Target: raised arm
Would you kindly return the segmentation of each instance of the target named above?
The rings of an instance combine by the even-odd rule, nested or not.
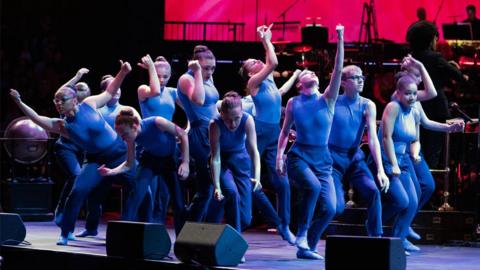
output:
[[[213,180],[214,188],[214,198],[219,201],[223,200],[224,197],[221,190],[220,181],[221,162],[220,149],[220,131],[217,125],[214,121],[211,121],[209,127],[209,131],[210,155],[210,166]]]
[[[115,96],[123,81],[126,75],[131,71],[131,67],[128,62],[124,62],[120,60],[121,67],[119,71],[112,81],[107,87],[105,91],[97,95],[93,95],[85,99],[84,102],[91,106],[91,107],[95,109],[103,107],[106,104]]]
[[[399,112],[399,105],[391,101],[386,107],[384,112],[382,116],[382,141],[386,155],[389,161],[392,166],[392,174],[395,176],[399,176],[401,172],[396,158],[394,145],[392,136],[394,127],[395,121]]]
[[[272,24],[268,27],[264,25],[257,28],[257,31],[261,39],[264,48],[266,52],[266,62],[262,69],[258,72],[250,77],[248,81],[247,86],[251,95],[254,96],[257,94],[259,86],[262,82],[264,80],[274,71],[278,64],[278,60],[276,56],[273,44],[271,42],[272,33],[271,32],[271,27],[274,25]]]
[[[290,99],[287,104],[285,112],[285,116],[283,126],[278,139],[278,145],[276,159],[276,170],[279,175],[285,175],[286,173],[284,153],[288,142],[289,132],[293,123],[293,115],[292,113],[293,99]]]
[[[88,73],[90,71],[86,68],[83,68],[79,69],[74,77],[73,77],[62,86],[63,87],[67,87],[74,88],[77,82],[78,83],[80,81],[83,76],[84,75]]]
[[[259,151],[258,153],[255,125],[252,117],[248,116],[245,127],[246,131],[246,144],[247,150],[253,163],[254,180],[252,179],[254,186],[253,190],[256,191],[261,188],[260,175],[261,169]]]
[[[422,63],[414,58],[409,54],[402,60],[402,68],[411,69],[411,68],[415,69],[419,71],[425,88],[424,90],[419,90],[417,93],[417,101],[425,101],[433,98],[437,96],[437,92],[434,85],[428,72]]]
[[[182,160],[178,170],[178,174],[183,181],[188,177],[189,173],[189,160],[190,162],[189,153],[189,144],[187,132],[172,122],[165,119],[161,117],[155,117],[155,123],[157,128],[174,136],[180,139],[181,158]]]
[[[380,145],[377,134],[376,115],[376,107],[373,102],[369,101],[367,107],[365,114],[368,133],[368,142],[369,148],[375,163],[377,170],[377,180],[382,191],[387,193],[389,188],[390,182],[384,171],[381,154]]]
[[[141,85],[138,89],[138,97],[139,101],[143,101],[148,98],[160,95],[160,84],[157,73],[154,63],[149,54],[145,55],[147,56],[142,57],[141,62],[141,63],[136,64],[143,68],[147,69],[149,76],[149,86],[143,85]]]
[[[283,84],[279,90],[279,91],[282,96],[286,94],[291,89],[298,77],[302,70],[296,69],[290,78]]]
[[[344,59],[344,39],[343,41],[344,27],[341,25],[337,25],[336,29],[337,33],[337,48],[335,60],[335,65],[331,77],[330,82],[324,94],[328,105],[332,111],[333,111],[338,94],[340,89],[342,72]]]
[[[50,118],[45,116],[41,116],[37,114],[34,110],[23,102],[20,95],[18,91],[10,88],[10,94],[12,98],[15,103],[24,114],[35,123],[47,131],[59,134],[67,138],[69,138],[67,131],[63,128],[64,126],[64,120],[57,118]]]
[[[188,75],[185,74],[180,77],[179,82],[180,87],[180,91],[188,97],[190,101],[197,105],[203,105],[205,100],[205,91],[203,83],[202,69],[200,65],[198,60],[193,60],[188,63],[188,67],[194,74],[193,79]]]

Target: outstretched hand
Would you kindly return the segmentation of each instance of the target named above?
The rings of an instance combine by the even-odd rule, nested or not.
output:
[[[113,175],[113,170],[109,168],[106,167],[104,163],[103,165],[100,166],[97,170],[101,176],[109,176]]]
[[[259,179],[251,178],[251,181],[254,186],[253,189],[254,193],[255,192],[261,189],[262,189],[262,187],[261,183]]]
[[[222,201],[224,199],[224,195],[222,193],[221,189],[219,189],[215,188],[214,193],[214,199],[218,201]]]
[[[88,73],[89,71],[89,69],[85,68],[80,68],[77,72],[77,76],[81,76],[80,77]]]
[[[402,68],[405,69],[414,68],[420,70],[423,64],[419,61],[417,59],[413,58],[411,54],[409,54],[403,58],[401,65]]]
[[[384,173],[379,172],[377,175],[377,177],[381,191],[385,192],[386,193],[388,192],[390,185],[390,181],[386,174]]]
[[[270,41],[272,37],[272,34],[271,29],[273,25],[273,23],[268,26],[264,25],[257,27],[257,32],[260,38],[261,39],[263,40]]]
[[[189,163],[187,162],[183,163],[181,163],[178,169],[178,174],[181,180],[186,180],[188,178],[189,174]]]
[[[194,72],[194,73],[198,71],[199,70],[201,70],[201,67],[198,60],[193,60],[188,62],[188,68]]]
[[[336,27],[337,37],[339,40],[343,40],[344,34],[344,26],[340,24],[339,23]]]
[[[145,69],[147,69],[152,66],[154,67],[154,63],[152,59],[149,54],[148,54],[141,58],[141,63],[137,63],[137,65]]]
[[[10,95],[13,99],[16,103],[17,102],[21,101],[21,97],[18,91],[14,89],[10,89]]]
[[[124,74],[128,74],[132,69],[129,63],[130,62],[124,62],[121,60],[119,60],[121,65],[120,71],[124,73]]]

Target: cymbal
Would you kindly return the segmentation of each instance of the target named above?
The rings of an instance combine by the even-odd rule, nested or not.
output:
[[[297,53],[306,53],[311,51],[312,50],[312,46],[304,44],[296,46],[295,45],[292,50]]]
[[[296,64],[298,67],[307,68],[313,66],[318,65],[318,62],[317,61],[305,60],[303,61],[297,61]]]

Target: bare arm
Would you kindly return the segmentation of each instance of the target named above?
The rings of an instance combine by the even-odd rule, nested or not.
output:
[[[416,69],[420,72],[421,76],[425,89],[417,92],[417,100],[420,101],[425,101],[433,98],[437,96],[437,92],[434,85],[428,72],[422,63],[414,58],[409,54],[403,59],[402,63],[402,67],[407,68],[412,68]]]
[[[343,26],[338,25],[336,29],[337,33],[337,50],[335,60],[335,65],[331,77],[330,83],[325,91],[324,95],[326,99],[328,105],[333,112],[335,104],[339,91],[341,83],[341,78],[343,66],[344,58],[344,47],[343,34],[344,30]]]
[[[396,158],[394,145],[392,137],[394,126],[397,116],[399,112],[399,105],[391,101],[386,107],[384,112],[382,116],[382,140],[385,152],[388,159],[392,165],[392,174],[395,176],[400,176],[400,171],[399,166]]]
[[[69,138],[68,134],[64,128],[63,129],[64,124],[64,120],[57,118],[50,118],[45,116],[41,116],[36,113],[31,107],[22,102],[21,97],[18,91],[10,88],[10,94],[12,98],[15,103],[24,114],[35,123],[47,131],[59,134],[67,138]]]
[[[257,138],[256,134],[255,125],[252,117],[248,116],[245,128],[246,128],[246,144],[247,150],[253,163],[254,179],[253,178],[254,186],[253,190],[255,191],[261,188],[260,177],[261,167],[260,162],[260,158],[257,146]]]
[[[223,195],[221,190],[220,181],[221,162],[220,149],[220,131],[217,125],[214,121],[210,121],[209,130],[210,154],[210,166],[213,180],[214,188],[214,198],[219,201],[223,199]]]
[[[263,26],[258,27],[257,30],[260,36],[263,45],[266,52],[266,62],[263,68],[257,73],[250,77],[248,81],[247,86],[251,95],[254,96],[257,94],[259,85],[274,71],[278,64],[278,60],[275,53],[273,44],[271,42],[271,36],[272,36],[270,28],[273,26],[271,24],[269,27]]]
[[[126,161],[125,161],[116,167],[112,169],[107,168],[104,164],[102,165],[97,169],[99,173],[103,176],[112,176],[124,173],[128,171],[134,167],[135,165],[135,151],[136,145],[134,140],[130,141],[126,141],[127,147],[127,157]]]
[[[417,102],[415,105],[418,110],[420,114],[420,122],[422,126],[426,129],[427,129],[440,132],[459,132],[463,130],[465,124],[462,120],[462,122],[457,122],[452,124],[446,123],[442,123],[430,120],[427,115],[426,115],[420,102]]]
[[[284,176],[286,172],[285,167],[284,153],[288,142],[289,132],[293,123],[293,112],[292,114],[293,99],[290,99],[287,104],[285,112],[285,117],[283,126],[278,139],[278,145],[276,159],[276,167],[277,173]]]
[[[147,69],[149,74],[149,86],[143,85],[139,87],[138,91],[138,95],[139,101],[143,101],[148,98],[155,96],[160,95],[160,84],[155,67],[154,63],[149,54],[145,55],[147,56],[142,57],[141,61],[143,62],[138,64],[138,65]]]
[[[78,83],[84,75],[88,73],[89,71],[89,70],[85,68],[82,68],[78,70],[75,76],[65,83],[62,87],[69,87],[74,88],[76,83]]]
[[[128,62],[124,62],[120,60],[121,67],[119,71],[111,83],[110,83],[105,91],[97,95],[93,95],[89,97],[85,98],[84,102],[91,106],[91,107],[95,109],[103,107],[106,104],[111,100],[113,96],[115,96],[123,81],[127,74],[131,71],[131,67]]]
[[[189,62],[188,66],[190,70],[194,73],[193,80],[190,75],[185,74],[180,77],[179,82],[180,87],[180,91],[188,97],[190,101],[198,105],[203,105],[205,98],[205,91],[203,83],[202,70],[198,60],[194,60]]]
[[[298,76],[301,72],[301,70],[297,69],[296,69],[290,78],[283,84],[279,90],[279,91],[282,96],[286,94],[293,86],[295,82],[298,77]]]
[[[388,192],[389,186],[389,180],[384,171],[381,154],[380,145],[377,135],[376,118],[376,108],[373,102],[369,101],[367,107],[365,114],[367,127],[368,131],[368,142],[369,148],[377,168],[377,180],[380,186],[383,191]]]
[[[182,180],[187,178],[189,174],[189,160],[190,162],[189,153],[189,145],[188,136],[186,132],[181,128],[176,125],[172,122],[165,119],[161,117],[155,117],[155,123],[157,128],[174,136],[180,138],[180,146],[181,150],[182,162],[179,167],[178,172],[179,175]]]

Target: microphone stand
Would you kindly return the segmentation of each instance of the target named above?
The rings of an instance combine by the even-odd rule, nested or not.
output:
[[[300,0],[296,0],[290,4],[277,18],[282,18],[282,40],[285,40],[286,22],[286,13],[297,4],[301,1]]]

